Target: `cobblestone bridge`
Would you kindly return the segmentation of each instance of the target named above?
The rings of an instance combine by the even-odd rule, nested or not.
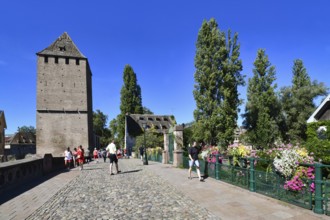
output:
[[[94,162],[84,165],[84,170],[72,169],[71,171],[54,174],[19,188],[14,192],[8,192],[0,198],[0,220],[17,219],[95,219],[99,220],[116,219],[253,219],[330,219],[328,216],[314,214],[313,212],[285,203],[209,178],[202,182],[198,181],[197,175],[191,181],[187,177],[187,170],[175,168],[171,166],[149,161],[149,166],[143,166],[141,161],[137,159],[120,159],[119,164],[121,173],[114,175],[109,175],[109,163],[102,161],[98,163]]]

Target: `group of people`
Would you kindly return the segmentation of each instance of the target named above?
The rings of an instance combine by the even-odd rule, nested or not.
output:
[[[78,149],[74,148],[74,152],[72,153],[69,146],[65,151],[64,154],[65,166],[70,170],[72,160],[74,167],[79,166],[81,171],[83,169],[84,159],[84,148],[80,145]],[[198,158],[198,154],[200,153],[201,148],[194,142],[192,147],[189,147],[188,151],[189,159],[189,174],[188,179],[192,179],[191,172],[192,174],[192,167],[195,166],[199,180],[203,183],[204,179],[201,175],[200,170],[200,166]],[[111,142],[102,153],[102,157],[104,158],[104,162],[106,162],[106,157],[108,156],[110,160],[110,165],[109,167],[110,175],[114,175],[112,168],[114,162],[117,174],[121,172],[118,167],[118,157],[119,157],[116,146],[113,139]],[[100,152],[95,148],[93,152],[94,161],[98,162],[98,157],[99,159]],[[144,148],[140,147],[139,149],[141,157],[141,160],[143,160]]]
[[[79,149],[75,148],[74,149],[73,153],[68,146],[66,150],[65,149],[64,156],[65,166],[69,171],[70,169],[73,162],[73,167],[79,166],[80,170],[84,169],[83,168],[83,165],[85,160],[84,151],[83,147],[81,145],[77,148]],[[110,165],[109,169],[110,171],[110,175],[115,175],[112,171],[112,166],[114,162],[115,164],[116,172],[117,174],[121,172],[118,167],[118,158],[121,157],[121,153],[119,151],[119,155],[113,139],[111,142],[102,153],[102,157],[104,158],[104,162],[106,162],[106,158],[107,156],[110,160]],[[98,148],[94,148],[93,155],[93,157],[96,163],[98,163],[98,159],[100,156],[100,152],[96,149]]]
[[[82,146],[83,145],[78,146],[78,150],[77,148],[74,148],[73,153],[68,146],[64,153],[65,168],[66,167],[69,171],[72,165],[74,167],[80,166],[79,167],[81,171],[83,168],[84,161],[85,159],[84,154],[84,150]]]

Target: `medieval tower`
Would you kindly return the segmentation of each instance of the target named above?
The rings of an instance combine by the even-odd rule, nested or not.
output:
[[[63,156],[64,150],[68,147],[73,148],[81,145],[86,149],[93,147],[92,114],[92,83],[91,78],[92,74],[89,65],[88,60],[79,50],[66,32],[48,47],[37,54],[37,106],[36,119],[37,155],[52,154],[54,157]]]

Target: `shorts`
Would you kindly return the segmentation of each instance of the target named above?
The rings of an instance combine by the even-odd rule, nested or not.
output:
[[[115,162],[117,165],[118,161],[116,154],[110,154],[110,158],[109,156],[110,160],[110,164],[111,163]]]
[[[198,160],[192,161],[194,160],[189,160],[189,167],[192,167],[194,164],[198,169],[199,167],[199,161]]]
[[[94,155],[94,159],[98,159],[98,155]]]

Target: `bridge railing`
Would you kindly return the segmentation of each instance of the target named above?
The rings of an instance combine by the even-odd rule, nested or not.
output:
[[[245,189],[287,202],[313,211],[318,214],[323,214],[330,215],[330,181],[325,179],[322,175],[322,170],[330,167],[330,166],[318,163],[312,164],[300,164],[301,166],[314,167],[315,171],[315,178],[307,180],[308,179],[303,180],[307,185],[304,190],[298,192],[285,189],[284,184],[285,186],[286,179],[273,169],[267,170],[260,170],[255,165],[257,162],[270,163],[272,162],[257,158],[239,158],[239,165],[235,165],[231,159],[232,158],[225,158],[220,155],[213,155],[217,158],[216,162],[209,162],[206,160],[200,160],[200,168],[201,172],[204,176],[214,178],[240,187]],[[188,162],[189,158],[184,156],[183,161],[183,168],[189,168]],[[316,187],[314,193],[310,190],[312,185]]]

